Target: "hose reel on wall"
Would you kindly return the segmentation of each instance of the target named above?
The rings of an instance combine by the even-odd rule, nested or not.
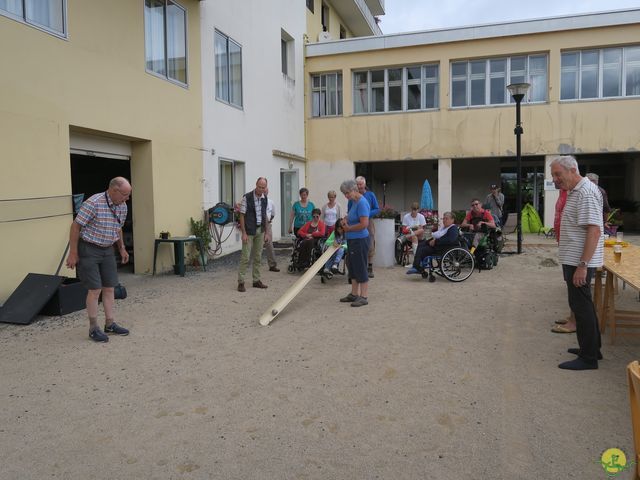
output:
[[[204,213],[209,224],[209,228],[213,242],[212,248],[210,250],[210,254],[215,255],[219,255],[222,250],[222,245],[229,237],[233,231],[236,219],[233,207],[232,207],[224,202],[220,202],[209,209]],[[222,238],[225,227],[229,224],[231,224],[231,229],[228,234],[224,239]]]

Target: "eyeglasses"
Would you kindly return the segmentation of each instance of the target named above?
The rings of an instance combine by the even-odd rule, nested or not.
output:
[[[479,203],[475,202],[477,203],[472,203],[471,206],[478,206],[481,204]]]
[[[321,216],[317,214],[312,215],[314,219],[315,218],[317,217],[318,218]]]

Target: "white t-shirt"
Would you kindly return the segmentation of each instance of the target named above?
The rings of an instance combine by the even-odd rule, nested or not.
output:
[[[411,212],[405,215],[402,222],[403,226],[411,227],[418,226],[426,226],[426,221],[425,217],[421,213],[417,213],[416,218],[412,217]]]
[[[588,260],[588,267],[600,267],[603,263],[603,244],[604,240],[603,229],[603,199],[598,187],[587,178],[582,178],[575,188],[568,192],[567,200],[562,214],[559,247],[559,259],[561,264],[574,266],[578,265],[582,255],[589,225],[597,225],[600,230],[600,238],[592,258]]]
[[[323,220],[326,226],[330,227],[335,225],[337,221],[340,212],[340,208],[337,202],[333,208],[328,207],[328,204],[325,204],[322,209],[323,216]]]
[[[273,202],[270,198],[267,197],[267,203],[266,212],[267,218],[270,222],[275,216],[275,206]]]

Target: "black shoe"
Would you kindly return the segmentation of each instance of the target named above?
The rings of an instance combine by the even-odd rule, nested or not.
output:
[[[578,348],[570,348],[566,351],[569,353],[576,355],[580,355],[580,349]],[[602,360],[603,358],[602,354],[599,351],[597,357],[598,360]]]
[[[333,265],[331,268],[331,272],[335,274],[339,273],[339,269],[338,265]]]
[[[348,295],[340,299],[340,302],[346,303],[350,303],[356,301],[359,297],[350,293]]]
[[[280,270],[277,266],[273,266],[269,268],[269,271],[274,272],[280,272]]]
[[[120,326],[117,323],[113,322],[109,325],[105,325],[104,332],[107,333],[119,335],[124,336],[129,335],[129,330],[125,328]]]
[[[109,338],[99,327],[95,327],[95,328],[90,330],[89,337],[89,338],[95,342],[108,342]]]
[[[574,370],[585,370],[598,369],[598,365],[597,361],[589,361],[585,360],[579,357],[571,361],[567,361],[560,364],[557,366],[561,369]]]

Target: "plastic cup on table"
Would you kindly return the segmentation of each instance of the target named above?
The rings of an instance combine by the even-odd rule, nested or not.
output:
[[[613,246],[614,258],[614,262],[617,264],[621,263],[622,249],[622,245],[620,244],[616,244]]]
[[[624,236],[623,232],[617,232],[616,235],[616,242],[618,243],[622,243],[623,241]]]

